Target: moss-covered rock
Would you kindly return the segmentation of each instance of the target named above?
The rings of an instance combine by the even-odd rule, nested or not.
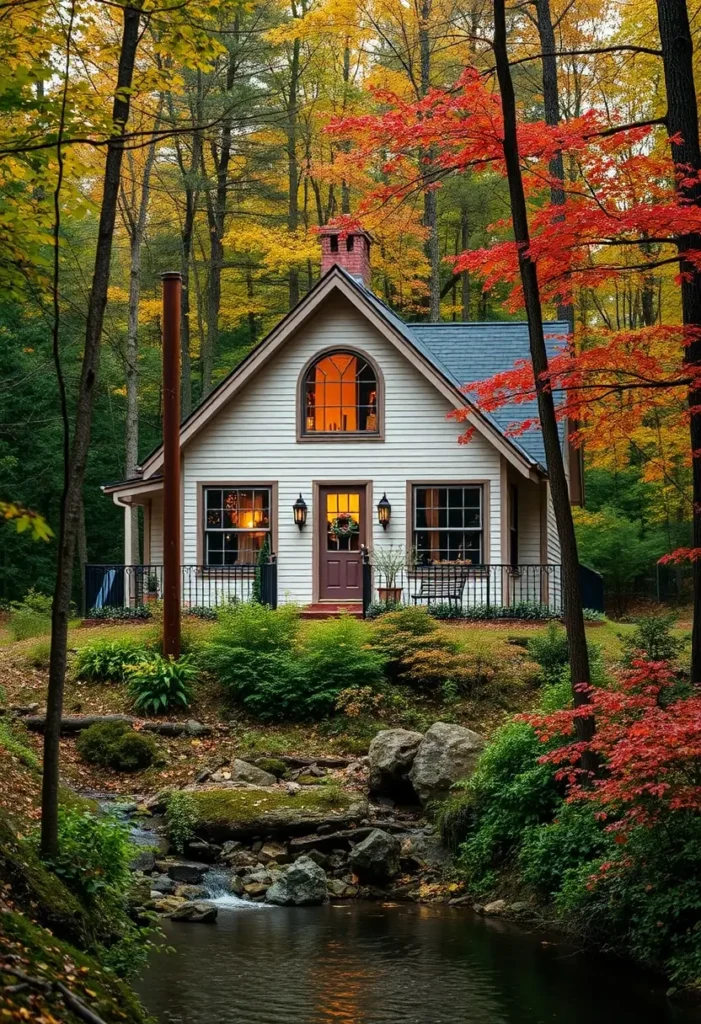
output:
[[[83,1024],[82,1019],[68,1008],[54,985],[62,984],[85,1005],[108,1024],[148,1024],[152,1021],[131,989],[93,959],[18,913],[5,910],[0,905],[0,957],[19,957],[11,964],[28,975],[52,986],[51,991],[31,988],[15,993],[4,992],[2,1001],[3,1011],[9,1014],[8,1019],[56,1020],[66,1024]],[[0,980],[12,983],[12,976],[0,974]]]
[[[286,763],[280,759],[272,757],[267,757],[263,756],[254,759],[253,763],[259,768],[273,775],[279,779],[284,777],[288,771],[288,767]]]
[[[85,909],[75,895],[43,864],[30,844],[18,838],[8,821],[0,818],[0,878],[10,887],[6,892],[7,897],[24,912],[59,935],[81,944],[89,944],[92,936],[92,927]]]
[[[326,824],[334,828],[345,827],[367,815],[367,802],[360,794],[348,792],[329,786],[309,786],[292,795],[283,789],[248,788],[244,789],[202,789],[189,791],[196,818],[195,832],[213,843],[259,835],[283,834],[288,835],[304,834]]]

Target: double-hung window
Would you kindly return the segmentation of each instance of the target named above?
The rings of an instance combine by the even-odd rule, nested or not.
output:
[[[270,532],[271,526],[271,491],[269,487],[205,487],[204,492],[204,564],[209,567],[255,564],[259,552]]]
[[[449,562],[458,562],[480,565],[484,560],[483,499],[483,487],[479,485],[451,485],[415,485],[413,489],[413,533],[412,542],[417,562],[421,565]]]

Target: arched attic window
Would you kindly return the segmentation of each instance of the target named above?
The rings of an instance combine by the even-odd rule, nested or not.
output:
[[[302,435],[309,436],[347,434],[370,436],[380,434],[379,373],[369,359],[360,353],[347,350],[335,350],[324,353],[315,359],[304,374],[302,392]]]

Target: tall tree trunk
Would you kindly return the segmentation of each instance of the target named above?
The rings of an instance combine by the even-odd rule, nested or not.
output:
[[[298,198],[299,174],[297,155],[297,135],[298,97],[300,66],[300,38],[296,37],[293,43],[290,67],[289,92],[287,106],[287,150],[288,172],[288,230],[293,233],[297,230],[299,222]],[[293,308],[299,300],[299,273],[297,267],[291,267],[289,271],[289,309]],[[293,17],[297,17],[295,4],[292,5]]]
[[[138,366],[138,328],[141,276],[141,259],[150,195],[150,182],[156,155],[156,142],[152,140],[147,149],[138,202],[135,210],[122,190],[123,212],[130,240],[130,269],[125,369],[126,383],[125,466],[127,480],[135,475],[138,462],[139,438],[139,417],[138,394],[139,371]],[[131,526],[131,543],[130,564],[138,564],[139,556],[138,506],[134,505],[130,510]],[[154,121],[154,132],[159,127],[161,112],[160,105]]]
[[[563,456],[560,444],[553,395],[547,388],[548,360],[543,331],[541,301],[536,265],[529,255],[530,245],[528,217],[518,148],[516,103],[507,50],[505,0],[494,0],[494,48],[504,124],[503,148],[506,167],[515,240],[518,247],[519,267],[527,314],[530,346],[541,427],[561,552],[564,617],[568,640],[569,662],[575,707],[587,704],[590,698],[577,687],[590,682],[589,662],[579,582],[579,566],[576,539]],[[577,718],[577,732],[580,740],[588,740],[594,733],[594,722],[592,717]],[[593,768],[591,759],[587,758],[584,767]]]
[[[73,566],[91,429],[92,411],[98,376],[102,333],[109,281],[112,246],[118,201],[123,153],[123,138],[129,114],[131,85],[139,38],[141,12],[135,5],[123,9],[123,24],[117,80],[113,103],[113,122],[115,130],[107,145],[103,190],[92,284],[88,301],[86,333],[73,434],[64,464],[64,479],[60,511],[56,576],[52,610],[52,629],[43,766],[41,847],[44,857],[54,857],[58,850],[59,744],[66,666],[67,638]]]
[[[219,343],[219,330],[218,321],[221,302],[221,278],[224,260],[223,241],[229,202],[229,169],[232,152],[233,128],[233,115],[230,111],[224,119],[219,144],[214,140],[210,147],[215,174],[216,184],[213,197],[209,188],[206,194],[206,202],[210,241],[210,254],[207,285],[207,327],[205,343],[201,353],[202,397],[206,397],[212,389],[212,374]],[[229,104],[238,68],[236,55],[230,52],[225,83],[226,103]],[[238,43],[240,27],[239,15],[234,18],[233,39]]]
[[[350,80],[350,49],[349,40],[347,37],[344,49],[343,58],[343,81],[344,85],[343,108],[344,115],[345,113],[348,101],[348,95]],[[341,214],[350,214],[350,187],[346,179],[344,178],[341,185]],[[350,150],[350,143],[346,141],[341,142],[341,151],[347,154]]]
[[[425,188],[432,182],[432,161],[435,154],[431,151],[421,151],[419,157],[421,164],[421,173],[424,177],[424,208],[423,223],[429,234],[424,247],[429,264],[429,322],[440,322],[440,252],[438,231],[437,194],[435,190]],[[420,58],[420,91],[423,98],[430,90],[431,61],[430,36],[428,27],[432,9],[432,0],[422,0],[419,34]]]
[[[697,99],[694,80],[693,43],[685,0],[657,0],[658,20],[661,43],[667,99],[667,128],[681,196],[686,202],[701,206],[701,184],[697,178],[701,169]],[[683,360],[694,368],[701,366],[701,274],[690,261],[683,258],[685,252],[701,250],[701,234],[689,234],[678,238],[678,249],[681,255],[681,292],[683,323],[689,334]],[[692,456],[692,501],[693,547],[701,550],[701,456],[701,389],[689,394],[690,420],[690,440]],[[701,559],[693,561],[693,618],[691,664],[692,682],[701,684]]]
[[[555,35],[550,8],[550,0],[536,0],[537,21],[542,59],[542,76],[545,120],[548,125],[555,127],[560,123],[560,110]],[[551,186],[551,203],[555,206],[565,206],[564,177],[564,164],[562,152],[557,150],[550,161],[549,172],[553,182]],[[568,322],[571,334],[574,329],[574,310],[571,302],[559,297],[556,299],[558,320]]]
[[[470,292],[469,275],[469,271],[461,271],[461,290],[462,318],[463,322],[469,322],[469,312]],[[469,244],[469,226],[467,205],[463,204],[461,208],[460,226],[461,250],[463,252],[467,251]]]

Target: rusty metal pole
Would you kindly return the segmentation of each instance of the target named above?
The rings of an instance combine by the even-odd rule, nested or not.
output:
[[[164,616],[163,655],[178,658],[180,654],[181,631],[181,564],[180,453],[179,437],[180,417],[180,357],[181,273],[168,272],[162,275],[163,289],[163,440],[164,462],[163,515],[163,588]]]

